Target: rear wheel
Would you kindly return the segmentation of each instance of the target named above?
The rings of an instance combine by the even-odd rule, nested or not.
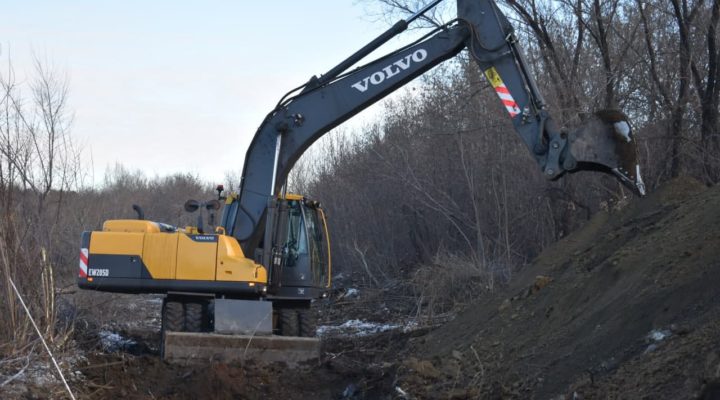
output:
[[[164,298],[161,314],[161,325],[160,356],[163,360],[165,356],[165,334],[169,331],[182,331],[184,327],[184,314],[182,302],[169,300]]]
[[[188,332],[202,332],[204,329],[204,320],[206,319],[204,313],[204,308],[202,303],[191,302],[187,302],[185,305],[185,330]]]

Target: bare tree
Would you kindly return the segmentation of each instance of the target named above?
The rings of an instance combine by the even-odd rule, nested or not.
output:
[[[66,79],[60,77],[46,64],[36,60],[33,78],[27,86],[18,83],[11,62],[6,72],[0,75],[0,85],[2,89],[0,127],[0,197],[2,201],[0,239],[0,260],[2,264],[3,312],[3,338],[15,338],[15,348],[22,347],[28,338],[29,328],[27,321],[20,313],[8,281],[12,279],[24,294],[48,336],[53,337],[56,312],[54,299],[55,267],[54,235],[63,206],[64,194],[72,187],[79,156],[75,152],[69,134],[70,119],[67,107],[68,90]],[[25,95],[24,90],[29,90],[30,96]],[[52,210],[47,206],[52,203]]]

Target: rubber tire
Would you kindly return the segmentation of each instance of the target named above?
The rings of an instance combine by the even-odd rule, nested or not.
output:
[[[162,323],[163,330],[168,331],[183,331],[184,325],[184,312],[182,303],[177,301],[169,301],[166,299],[163,306]]]
[[[160,344],[159,348],[161,361],[165,359],[165,335],[167,331],[182,331],[184,315],[182,303],[175,301],[169,301],[166,297],[163,301],[161,312],[161,323]]]
[[[313,309],[309,308],[298,310],[299,329],[299,333],[301,337],[316,337],[317,323],[316,316]]]
[[[185,330],[188,332],[202,332],[204,327],[204,308],[202,303],[194,302],[186,302],[185,305]]]
[[[299,323],[298,314],[295,309],[285,308],[280,308],[279,311],[279,318],[280,332],[281,336],[299,336]]]

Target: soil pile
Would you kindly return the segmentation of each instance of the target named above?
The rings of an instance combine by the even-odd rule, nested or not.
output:
[[[418,398],[700,398],[719,398],[720,372],[720,187],[709,189],[692,180],[675,180],[644,199],[637,199],[622,209],[597,214],[586,226],[548,249],[505,290],[481,298],[476,305],[443,327],[413,341],[409,351],[416,356],[407,359],[400,367],[398,385]]]

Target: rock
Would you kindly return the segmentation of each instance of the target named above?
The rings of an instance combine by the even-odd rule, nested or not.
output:
[[[550,305],[545,311],[545,317],[548,318],[549,318],[554,309],[554,306]]]
[[[405,361],[405,366],[410,369],[415,371],[420,377],[427,378],[436,379],[440,378],[442,374],[438,371],[430,361],[426,360],[420,360],[413,358],[411,358]]]
[[[419,363],[417,372],[422,376],[426,378],[434,378],[436,379],[441,377],[441,373],[437,370],[431,362],[426,360],[424,360]]]
[[[396,393],[402,398],[409,398],[409,397],[408,393],[398,386],[396,386],[395,389]]]
[[[648,341],[652,341],[659,342],[664,340],[672,336],[672,332],[667,330],[654,329],[646,336],[646,340]]]
[[[354,396],[357,392],[357,386],[352,383],[348,384],[344,391],[342,393],[342,398],[350,398]]]
[[[644,354],[650,353],[655,351],[658,347],[658,345],[653,343],[654,344],[651,344],[645,349]]]
[[[673,334],[680,335],[685,335],[691,332],[692,330],[688,325],[682,324],[671,324],[670,326],[670,330]]]
[[[497,310],[501,312],[507,309],[511,306],[511,300],[509,299],[505,299],[500,305]]]
[[[538,292],[549,284],[554,280],[550,277],[542,275],[538,275],[537,277],[536,275],[535,281],[533,285],[529,290],[529,294],[533,294]]]
[[[452,357],[456,359],[457,360],[462,361],[463,357],[464,358],[462,353],[461,352],[457,350],[453,350],[452,353]]]

